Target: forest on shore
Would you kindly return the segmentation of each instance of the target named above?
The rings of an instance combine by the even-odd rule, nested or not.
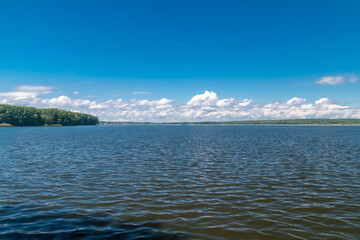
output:
[[[39,109],[32,107],[19,106],[0,104],[0,125],[5,126],[47,126],[56,125],[61,126],[90,125],[95,125],[99,123],[98,117],[88,114],[80,113],[57,109],[55,108]]]

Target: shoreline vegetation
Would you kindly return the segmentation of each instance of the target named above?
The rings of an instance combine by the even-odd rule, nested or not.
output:
[[[100,121],[100,125],[300,125],[305,125],[309,126],[316,125],[322,125],[326,126],[330,125],[337,126],[360,126],[360,119],[289,119],[285,120],[255,120],[233,121],[213,121],[191,122],[166,122],[162,123],[144,122],[118,122],[104,121]]]
[[[88,125],[96,125],[100,123],[98,117],[88,114],[80,113],[57,109],[55,108],[39,109],[32,107],[19,106],[0,104],[0,127],[25,126],[65,126]]]

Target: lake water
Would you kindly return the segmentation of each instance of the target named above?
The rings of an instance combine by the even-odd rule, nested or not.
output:
[[[222,239],[360,239],[360,127],[330,126],[83,126],[79,127],[38,127],[0,128],[0,239]]]

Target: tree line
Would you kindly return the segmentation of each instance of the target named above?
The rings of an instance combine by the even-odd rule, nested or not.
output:
[[[95,125],[99,123],[98,117],[88,114],[74,112],[53,108],[43,109],[39,109],[32,107],[19,106],[0,104],[0,124],[5,123],[10,124],[14,126],[32,126],[55,125],[69,126],[80,125]]]

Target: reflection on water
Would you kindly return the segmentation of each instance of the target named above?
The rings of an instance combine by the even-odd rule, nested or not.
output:
[[[60,127],[0,128],[0,239],[34,238],[39,239],[212,239],[360,239],[360,127],[272,126],[98,126],[94,127]]]

